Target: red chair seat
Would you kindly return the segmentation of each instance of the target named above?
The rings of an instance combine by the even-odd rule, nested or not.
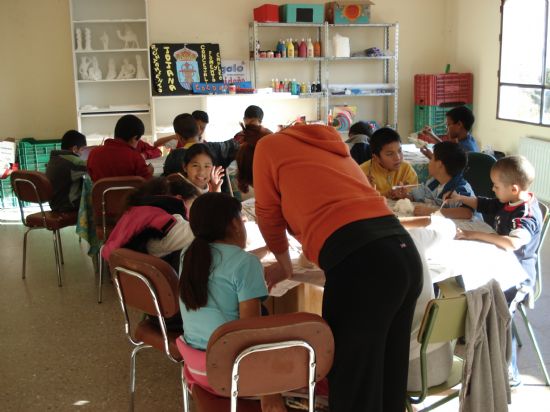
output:
[[[164,352],[164,342],[162,333],[160,328],[154,320],[149,319],[145,319],[138,324],[135,333],[135,338],[153,347],[162,352]],[[176,339],[184,332],[180,331],[167,331],[170,352],[173,358],[179,361],[183,360],[176,344]]]
[[[65,227],[70,226],[76,225],[77,221],[77,211],[69,212],[53,212],[49,211],[45,212],[46,220],[46,228],[49,230],[58,230]],[[43,218],[42,213],[39,212],[28,215],[25,220],[27,226],[32,227],[44,227],[44,222]]]

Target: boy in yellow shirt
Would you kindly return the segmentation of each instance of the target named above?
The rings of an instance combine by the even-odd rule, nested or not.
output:
[[[418,184],[418,178],[416,173],[410,164],[404,161],[401,146],[401,140],[399,135],[395,130],[386,127],[376,130],[370,139],[370,145],[372,153],[372,159],[360,165],[360,167],[367,177],[375,189],[379,191],[381,195],[394,199],[403,198],[407,196],[407,190],[403,188],[393,188],[396,186],[413,185]]]

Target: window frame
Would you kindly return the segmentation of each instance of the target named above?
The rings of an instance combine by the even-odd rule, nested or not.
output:
[[[544,113],[545,93],[546,91],[550,92],[550,84],[546,85],[546,68],[548,44],[549,43],[548,34],[549,26],[548,21],[550,4],[550,0],[544,0],[546,4],[545,11],[545,20],[544,41],[542,65],[542,85],[523,84],[504,82],[501,81],[502,62],[502,55],[503,21],[504,5],[505,7],[506,0],[501,0],[500,11],[500,22],[499,45],[499,65],[498,69],[497,102],[496,118],[499,120],[544,127],[550,127],[550,123],[545,125],[543,122]],[[539,119],[537,123],[523,120],[503,118],[499,116],[500,107],[501,86],[509,86],[522,88],[537,89],[541,92]]]

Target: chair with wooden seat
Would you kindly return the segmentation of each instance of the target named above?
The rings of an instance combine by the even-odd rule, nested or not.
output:
[[[93,213],[97,237],[103,244],[106,240],[122,214],[125,207],[128,195],[142,185],[145,181],[142,177],[136,176],[124,176],[120,177],[111,177],[101,179],[95,182],[92,188],[92,201]],[[98,296],[98,303],[102,302],[103,263],[100,250],[98,258],[99,265]]]
[[[288,392],[301,388],[307,388],[309,399],[309,411],[314,412],[315,399],[314,392],[315,384],[325,377],[332,365],[334,350],[334,342],[332,332],[324,320],[314,313],[294,313],[236,320],[222,325],[212,335],[209,340],[206,353],[206,375],[211,388],[220,396],[216,395],[196,384],[192,387],[192,396],[196,412],[233,411],[261,411],[260,401],[241,398]]]
[[[545,379],[546,386],[550,386],[550,378],[539,346],[533,329],[527,315],[525,306],[527,305],[528,298],[532,299],[532,307],[534,304],[542,294],[542,273],[540,251],[543,243],[547,234],[550,221],[550,215],[548,206],[540,201],[539,204],[543,218],[543,225],[541,231],[539,244],[537,248],[536,278],[532,296],[525,299],[517,304],[517,308],[522,318],[534,348],[542,371]],[[518,335],[514,323],[513,325],[513,331],[518,339],[518,344],[521,348],[522,345]]]
[[[27,229],[24,235],[23,248],[22,277],[25,280],[26,272],[26,258],[27,236],[31,230],[44,228],[53,232],[54,253],[58,280],[58,286],[62,287],[61,272],[61,265],[64,264],[60,231],[64,227],[76,225],[77,219],[77,211],[67,212],[62,212],[44,211],[43,204],[48,202],[52,199],[53,193],[53,189],[50,181],[44,173],[36,171],[14,171],[11,175],[11,181],[13,189],[18,199],[22,222]],[[26,216],[23,207],[23,202],[36,203],[40,206],[40,212],[30,214]]]
[[[465,335],[465,323],[467,311],[466,297],[462,295],[457,297],[434,299],[428,303],[418,336],[418,341],[421,345],[420,352],[420,362],[422,389],[418,391],[412,391],[407,393],[406,405],[407,411],[413,411],[412,404],[417,404],[422,402],[429,396],[440,394],[451,390],[451,393],[423,410],[427,412],[457,397],[460,391],[452,388],[460,383],[462,379],[463,359],[454,355],[451,373],[445,382],[437,386],[429,387],[427,383],[428,377],[427,349],[429,344],[443,343],[455,340]]]
[[[159,258],[127,249],[117,249],[111,253],[109,261],[110,268],[125,319],[125,331],[130,342],[134,347],[131,354],[130,387],[130,410],[134,407],[136,356],[140,350],[152,347],[162,352],[174,363],[181,363],[182,359],[175,342],[183,331],[168,331],[165,320],[179,313],[178,278],[173,268],[166,262]],[[130,319],[128,308],[136,309],[150,316],[139,322],[134,328]]]

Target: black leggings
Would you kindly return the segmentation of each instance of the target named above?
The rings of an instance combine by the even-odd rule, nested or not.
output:
[[[416,302],[422,287],[422,263],[412,239],[407,235],[396,235],[371,242],[347,256],[335,267],[327,271],[323,302],[323,316],[330,326],[335,337],[335,354],[334,363],[329,375],[329,396],[330,410],[336,412],[404,412],[405,406],[411,324]]]

